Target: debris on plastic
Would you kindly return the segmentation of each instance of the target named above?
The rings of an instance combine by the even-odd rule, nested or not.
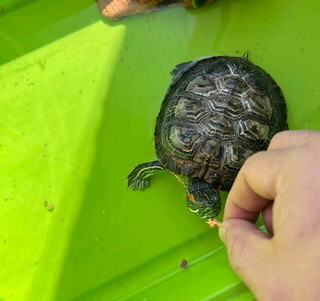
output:
[[[188,267],[188,263],[187,260],[183,259],[184,260],[181,260],[179,264],[180,268],[184,269]]]
[[[48,211],[53,211],[55,207],[53,206],[55,205],[51,204],[47,207]]]

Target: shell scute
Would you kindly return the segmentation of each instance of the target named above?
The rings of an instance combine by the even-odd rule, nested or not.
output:
[[[189,99],[185,97],[182,97],[174,108],[174,115],[179,119],[188,121],[192,123],[196,123],[200,121],[200,119],[204,116],[208,114],[204,105],[200,100],[194,99]]]
[[[221,143],[220,143],[214,139],[208,139],[203,142],[203,143],[199,149],[199,151],[195,154],[194,161],[198,162],[200,164],[206,164],[211,167],[216,168],[218,168],[221,154]]]
[[[173,124],[170,128],[170,135],[169,140],[170,140],[173,147],[177,147],[186,152],[192,152],[195,146],[195,142],[200,138],[200,134],[198,133],[194,127],[190,126],[181,125],[177,124]]]
[[[269,126],[266,124],[260,123],[259,121],[250,119],[245,119],[247,120],[240,120],[239,123],[239,136],[246,140],[250,143],[254,143],[263,144],[268,142],[269,138]]]
[[[220,112],[225,115],[229,116],[229,118],[236,117],[240,117],[241,113],[242,115],[244,111],[243,106],[240,99],[232,96],[223,95],[219,95],[219,96],[208,100],[208,107],[211,112]]]
[[[261,95],[254,93],[253,92],[250,96],[243,101],[245,110],[250,113],[251,113],[264,120],[269,120],[272,114],[272,107],[271,102],[269,97],[265,95]]]
[[[243,145],[239,143],[234,144],[229,143],[225,145],[224,152],[222,158],[221,170],[225,173],[230,174],[236,174],[243,164],[246,158],[247,158],[253,154],[253,150],[247,148]]]
[[[192,80],[190,82],[187,86],[186,88],[186,92],[190,92],[196,94],[204,96],[208,96],[216,93],[218,89],[215,82],[214,78],[210,76],[205,74],[200,74],[202,75],[197,76]]]
[[[235,131],[232,122],[225,116],[221,114],[213,114],[206,118],[202,120],[198,126],[201,130],[198,130],[202,132],[203,132],[204,136],[214,137],[212,136],[214,136],[222,140],[229,139],[231,139],[235,137]]]

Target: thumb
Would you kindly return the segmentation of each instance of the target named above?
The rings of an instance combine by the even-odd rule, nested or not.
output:
[[[253,292],[255,291],[259,284],[263,283],[263,280],[268,272],[272,269],[271,264],[273,257],[273,251],[271,238],[267,234],[263,232],[254,224],[248,221],[240,219],[227,219],[219,226],[219,235],[221,240],[225,243],[227,250],[230,264],[235,271]]]

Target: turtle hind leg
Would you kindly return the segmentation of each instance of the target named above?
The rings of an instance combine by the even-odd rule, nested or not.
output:
[[[145,163],[137,165],[131,172],[128,176],[127,178],[128,182],[128,188],[130,185],[133,189],[134,190],[138,190],[136,189],[142,190],[146,187],[147,187],[149,183],[149,179],[148,178],[159,171],[165,170],[164,169],[164,168],[159,161],[153,161],[151,162]]]

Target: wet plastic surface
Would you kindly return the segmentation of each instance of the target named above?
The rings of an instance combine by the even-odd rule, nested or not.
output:
[[[291,129],[320,129],[319,115],[320,111],[320,63],[318,59],[320,24],[320,5],[318,1],[218,1],[207,8],[189,11],[182,8],[170,9],[144,16],[131,17],[112,24],[102,20],[94,2],[83,0],[69,2],[44,0],[29,2],[5,0],[0,11],[0,136],[0,205],[0,300],[185,300],[186,296],[191,300],[254,300],[253,296],[230,268],[225,249],[217,236],[217,232],[188,211],[185,201],[184,188],[171,174],[164,172],[152,178],[149,189],[142,192],[133,192],[126,187],[126,176],[135,165],[155,158],[152,140],[154,122],[170,80],[170,72],[176,64],[208,55],[241,55],[249,49],[249,59],[269,72],[282,88],[288,105],[289,125]],[[182,259],[188,260],[188,267],[182,270],[178,265]],[[47,209],[52,203],[53,211]]]

